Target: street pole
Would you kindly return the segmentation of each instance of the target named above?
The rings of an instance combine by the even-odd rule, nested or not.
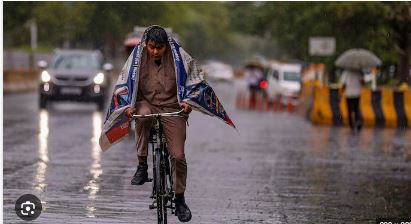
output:
[[[29,22],[30,34],[30,39],[31,49],[29,55],[29,62],[30,68],[31,70],[35,68],[34,61],[34,52],[37,48],[37,24],[35,18],[31,18]]]
[[[34,18],[30,20],[30,26],[31,42],[31,50],[33,51],[37,49],[37,26],[36,21]]]

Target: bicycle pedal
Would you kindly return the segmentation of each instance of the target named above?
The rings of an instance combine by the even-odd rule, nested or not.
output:
[[[149,205],[149,209],[151,209],[151,210],[156,208],[156,206],[154,205]]]
[[[154,180],[151,178],[149,178],[145,181],[148,182],[152,182]]]

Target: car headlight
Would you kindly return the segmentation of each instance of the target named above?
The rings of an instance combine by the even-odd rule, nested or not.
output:
[[[41,80],[44,82],[49,82],[51,79],[51,77],[49,73],[45,70],[44,70],[41,75]]]
[[[102,84],[104,81],[104,74],[100,72],[101,73],[99,73],[95,76],[93,80],[95,84]]]

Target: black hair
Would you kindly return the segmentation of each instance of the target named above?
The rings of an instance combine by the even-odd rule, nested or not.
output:
[[[163,44],[167,43],[167,34],[165,30],[163,28],[159,27],[154,27],[147,32],[147,36],[146,40],[147,42],[151,40],[155,42],[157,44]]]

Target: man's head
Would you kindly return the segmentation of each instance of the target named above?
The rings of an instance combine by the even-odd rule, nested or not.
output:
[[[154,27],[148,31],[146,40],[146,44],[149,55],[155,59],[156,60],[160,60],[166,51],[168,41],[167,34],[163,28],[159,27]]]

